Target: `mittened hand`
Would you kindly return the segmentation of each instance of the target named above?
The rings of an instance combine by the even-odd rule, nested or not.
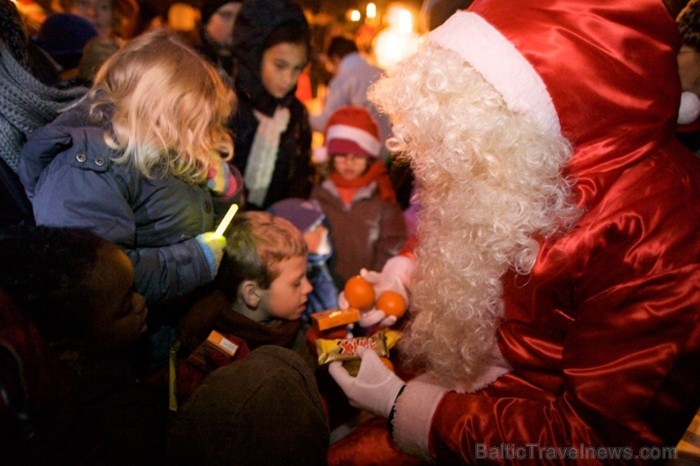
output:
[[[222,159],[219,155],[213,154],[211,157],[212,162],[208,173],[207,184],[208,189],[218,196],[225,198],[229,198],[236,194],[238,190],[238,184],[236,178],[233,174],[231,168],[227,162]]]
[[[223,251],[226,245],[226,238],[220,235],[217,235],[213,232],[206,232],[197,236],[196,239],[208,263],[211,275],[211,279],[215,278],[223,256]]]
[[[329,373],[345,393],[351,405],[384,417],[388,417],[401,388],[406,384],[382,363],[379,357],[374,350],[367,348],[358,348],[358,354],[362,360],[359,371],[356,377],[352,377],[343,367],[341,362],[337,361],[330,364]]]

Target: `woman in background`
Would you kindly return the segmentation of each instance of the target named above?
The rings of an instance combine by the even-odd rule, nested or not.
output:
[[[237,72],[235,84],[239,105],[234,121],[236,158],[232,161],[244,175],[249,210],[265,209],[278,200],[293,197],[307,198],[311,190],[313,170],[310,158],[311,134],[306,108],[295,96],[296,82],[310,56],[310,30],[303,12],[297,4],[289,0],[250,0],[243,3],[234,28],[234,55]]]

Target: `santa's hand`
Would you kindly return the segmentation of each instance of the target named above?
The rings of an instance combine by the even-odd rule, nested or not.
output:
[[[394,276],[362,268],[359,274],[364,280],[371,284],[375,292],[375,297],[377,297],[383,292],[388,290],[397,292],[402,295],[408,301],[406,290],[398,276]],[[341,291],[338,296],[338,305],[340,309],[348,309],[350,306],[345,296],[344,291]],[[364,326],[370,326],[375,324],[381,320],[384,316],[373,321],[368,320],[368,325],[360,324]],[[366,310],[368,314],[377,310],[373,307]]]
[[[338,305],[339,309],[343,309],[347,310],[350,306],[346,298],[345,297],[344,291],[341,291],[338,296]]]
[[[384,270],[380,273],[375,271],[368,270],[364,268],[360,270],[360,275],[369,283],[373,285],[376,297],[380,296],[383,291],[393,291],[399,293],[408,303],[408,294],[405,286],[399,274],[394,273],[394,270]]]
[[[361,312],[359,324],[365,328],[371,327],[378,324],[378,328],[386,328],[391,326],[395,324],[397,320],[396,316],[387,316],[385,312],[375,308],[371,308],[373,309],[367,311]]]
[[[366,348],[358,348],[358,354],[362,360],[357,377],[350,376],[339,361],[331,363],[329,370],[330,374],[346,394],[351,405],[384,417],[388,417],[395,401],[405,382],[397,376],[383,364],[374,350]]]

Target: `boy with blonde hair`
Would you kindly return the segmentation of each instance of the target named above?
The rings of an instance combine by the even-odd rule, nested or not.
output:
[[[232,309],[256,322],[267,325],[279,320],[290,321],[297,321],[305,310],[308,293],[313,289],[305,276],[306,264],[307,246],[302,234],[292,223],[283,218],[260,212],[248,212],[235,221],[227,236],[226,256],[218,278],[220,288],[230,300]]]
[[[226,232],[227,246],[215,284],[215,290],[197,302],[182,322],[179,330],[186,340],[193,338],[204,339],[212,326],[222,332],[235,335],[244,340],[251,350],[263,345],[272,344],[302,350],[304,329],[300,319],[306,308],[309,294],[313,288],[306,277],[307,257],[307,246],[302,234],[286,219],[263,212],[252,211],[236,216]]]

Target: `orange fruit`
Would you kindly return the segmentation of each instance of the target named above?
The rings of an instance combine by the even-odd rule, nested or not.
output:
[[[393,291],[383,291],[379,297],[375,305],[377,309],[384,311],[387,316],[394,316],[398,319],[402,317],[406,311],[407,307],[407,303],[401,294]]]
[[[394,368],[394,366],[390,359],[386,357],[380,357],[381,362],[389,369],[393,372],[395,371]]]
[[[366,308],[373,304],[375,297],[375,292],[373,286],[362,277],[360,275],[356,275],[347,280],[344,290],[345,297],[351,307],[358,309]]]

